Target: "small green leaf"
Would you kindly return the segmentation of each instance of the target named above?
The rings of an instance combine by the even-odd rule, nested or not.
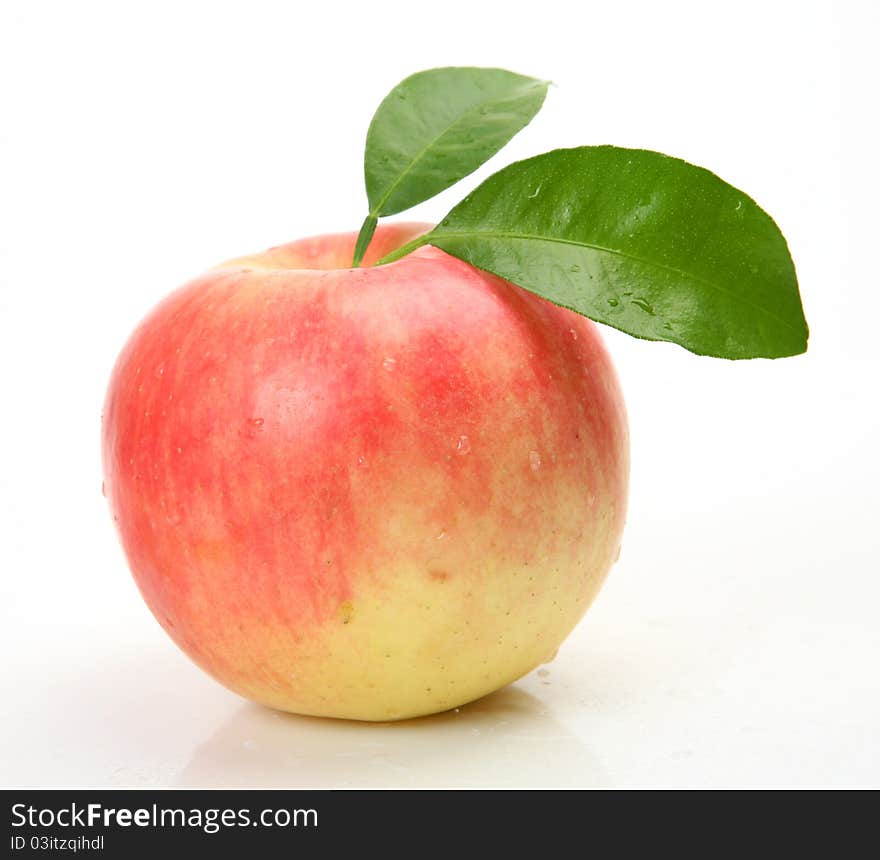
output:
[[[784,238],[771,218],[750,198],[706,170],[660,153],[603,146],[557,150],[512,164],[490,177],[451,211],[438,227],[419,240],[511,281],[558,304],[640,338],[674,342],[695,353],[733,359],[795,355],[805,351],[808,337],[794,267]]]
[[[437,194],[472,172],[497,152],[519,131],[527,125],[540,108],[546,95],[548,83],[499,69],[471,68],[439,68],[416,73],[398,84],[381,103],[368,130],[365,154],[365,179],[371,215],[380,217],[401,212]]]

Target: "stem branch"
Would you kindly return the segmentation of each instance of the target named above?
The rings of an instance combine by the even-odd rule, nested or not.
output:
[[[416,238],[386,255],[376,262],[374,265],[378,266],[394,262],[406,256],[420,247],[429,244],[430,234],[426,234]]]

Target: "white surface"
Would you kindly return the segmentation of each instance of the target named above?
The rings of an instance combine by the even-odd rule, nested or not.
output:
[[[869,254],[876,245],[877,166],[869,125],[877,71],[869,66],[878,18],[870,4],[746,3],[707,7],[704,3],[602,4],[569,19],[576,4],[543,2],[539,12],[518,13],[508,4],[445,3],[441,15],[403,2],[341,9],[329,4],[149,4],[5,2],[0,17],[0,380],[2,384],[0,542],[0,784],[10,786],[575,786],[880,786],[878,448],[877,273]],[[175,649],[148,614],[124,566],[99,489],[98,432],[104,385],[117,351],[137,319],[168,290],[216,261],[310,233],[358,227],[364,212],[360,154],[369,116],[389,87],[412,70],[448,64],[500,65],[558,82],[534,124],[466,187],[513,159],[562,145],[608,142],[659,149],[706,165],[758,198],[786,232],[798,269],[812,336],[809,355],[779,362],[724,363],[609,333],[629,405],[633,443],[632,502],[621,560],[597,602],[548,670],[461,711],[403,724],[374,726],[282,716],[242,702],[206,678]],[[435,219],[465,191],[457,189],[411,213]]]

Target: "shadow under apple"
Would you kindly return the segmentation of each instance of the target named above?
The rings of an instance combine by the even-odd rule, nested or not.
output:
[[[427,717],[392,723],[371,723],[296,716],[247,703],[206,742],[198,746],[176,783],[180,787],[385,788],[451,787],[594,787],[608,783],[602,768],[577,737],[553,719],[542,702],[513,685],[459,709]]]

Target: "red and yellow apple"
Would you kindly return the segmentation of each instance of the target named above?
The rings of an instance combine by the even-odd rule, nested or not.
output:
[[[624,406],[613,368],[593,323],[429,246],[388,265],[368,265],[427,229],[425,224],[397,224],[378,228],[363,268],[349,269],[355,234],[309,238],[218,266],[170,295],[136,328],[113,370],[103,418],[105,488],[135,580],[160,625],[199,666],[241,696],[293,713],[390,721],[449,709],[489,693],[548,661],[591,603],[619,551],[627,497],[628,441]]]

